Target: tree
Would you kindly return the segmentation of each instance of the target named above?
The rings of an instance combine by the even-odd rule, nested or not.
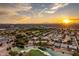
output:
[[[9,47],[8,46],[7,51],[11,49],[11,47]]]
[[[2,43],[0,43],[0,46],[2,46]]]
[[[16,51],[11,51],[8,53],[12,56],[17,56],[18,54],[18,52]]]
[[[79,56],[79,51],[73,51],[75,52],[71,55],[75,56]]]
[[[19,56],[23,56],[23,53],[19,53]]]

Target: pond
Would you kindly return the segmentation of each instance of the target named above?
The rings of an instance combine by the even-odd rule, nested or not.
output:
[[[58,52],[51,50],[53,49],[47,48],[46,47],[46,51],[53,56],[72,56],[69,54],[64,54],[66,53],[63,54],[62,52]]]

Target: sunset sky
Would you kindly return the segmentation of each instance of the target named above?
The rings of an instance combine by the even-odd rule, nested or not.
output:
[[[74,23],[79,23],[79,4],[77,3],[72,3],[74,4],[70,3],[71,4],[67,3],[28,3],[30,4],[24,3],[19,4],[21,3],[17,4],[19,3],[16,4],[12,3],[7,4],[9,3],[3,3],[5,4],[1,3],[0,4],[0,24],[8,23],[9,24],[42,24],[57,23],[62,23],[65,18],[68,19],[69,19]]]

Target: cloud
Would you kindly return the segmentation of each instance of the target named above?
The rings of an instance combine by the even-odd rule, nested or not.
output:
[[[42,13],[48,8],[44,8],[43,10],[38,13],[38,17],[39,15],[40,17],[44,15]]]
[[[27,12],[32,8],[31,5],[32,4],[16,4],[12,3],[10,4],[0,4],[0,23],[28,23],[25,21],[28,21],[26,20],[30,18],[28,17],[23,15],[19,15],[18,12],[22,11],[26,11]],[[23,20],[23,21],[22,22],[22,20]]]
[[[8,15],[8,13],[4,11],[0,11],[0,16],[7,15]]]
[[[8,3],[10,4],[6,3],[7,4],[2,3],[4,4],[0,4],[0,13],[1,19],[3,15],[4,16],[10,17],[15,15],[18,16],[18,15],[21,16],[16,12],[20,11],[18,12],[22,11],[26,11],[26,12],[30,10],[32,8],[31,5],[32,4],[24,4],[26,3],[22,4],[18,3],[19,4],[10,3],[12,4]]]
[[[5,24],[3,23],[12,24],[27,24],[29,22],[30,18],[31,17],[23,16],[15,16],[13,17],[5,18],[2,20],[1,18],[0,23]]]
[[[40,19],[42,17],[43,18],[43,17],[46,17],[47,18],[47,16],[49,16],[50,14],[54,14],[57,10],[59,10],[60,8],[62,8],[68,5],[68,4],[63,4],[61,3],[61,4],[58,4],[58,3],[57,4],[47,4],[47,5],[46,4],[38,4],[38,6],[37,5],[34,5],[34,6],[33,5],[29,3],[29,4],[25,3],[22,4],[22,3],[18,3],[17,5],[16,3],[3,3],[3,4],[0,4],[0,22],[2,22],[2,23],[27,23],[27,22],[30,23],[31,22],[31,19],[35,19],[35,17],[38,23],[38,19]],[[41,5],[43,5],[42,7]],[[40,22],[42,22],[41,20]],[[46,16],[46,15],[48,15]],[[30,19],[30,18],[32,18]],[[37,18],[39,18],[37,19]],[[51,5],[52,5],[52,6]],[[33,21],[33,20],[32,21]]]
[[[49,9],[44,12],[46,13],[53,14],[58,10],[61,8],[65,7],[66,6],[70,4],[67,3],[57,3],[55,4]]]
[[[58,11],[60,8],[62,8],[66,6],[69,5],[68,3],[54,3],[54,4],[49,5],[49,7],[46,7],[42,9],[42,8],[40,12],[37,12],[38,13],[34,12],[34,14],[33,15],[34,17],[46,17],[46,15],[49,16],[50,14],[53,14]],[[52,5],[52,6],[51,5]],[[35,14],[36,13],[36,14]]]

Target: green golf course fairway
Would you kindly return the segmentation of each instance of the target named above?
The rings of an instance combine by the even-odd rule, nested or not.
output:
[[[38,50],[31,50],[26,54],[29,56],[47,56],[45,54]]]

